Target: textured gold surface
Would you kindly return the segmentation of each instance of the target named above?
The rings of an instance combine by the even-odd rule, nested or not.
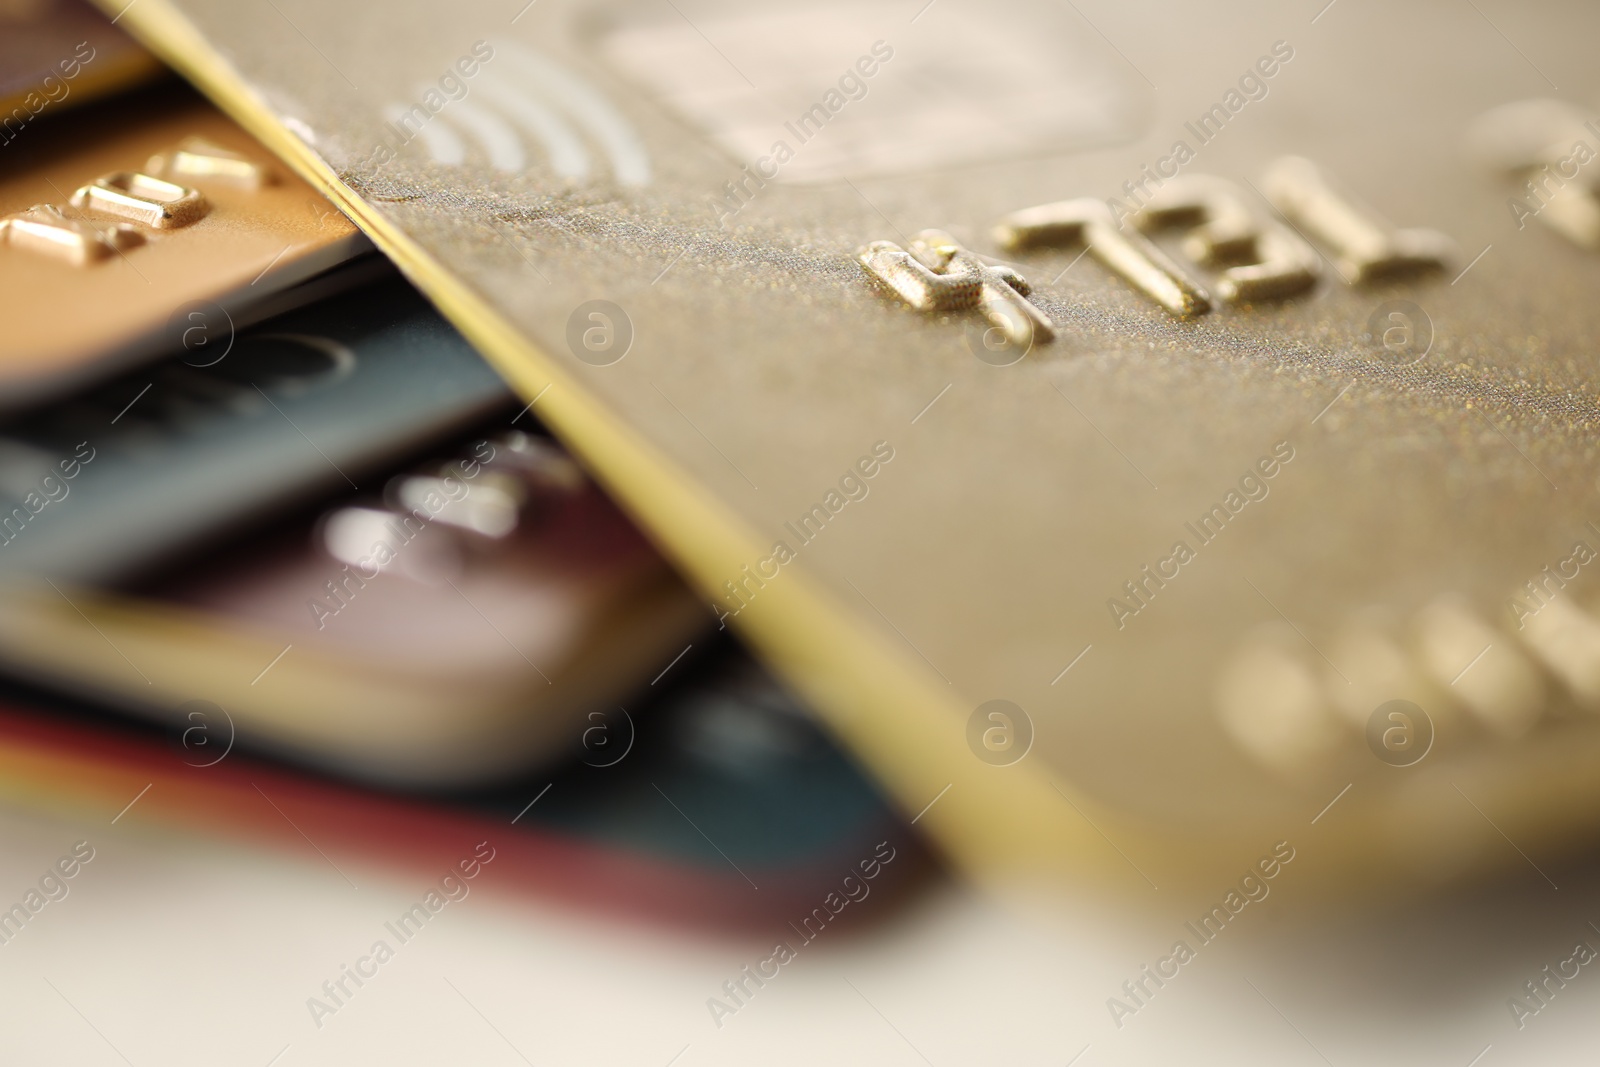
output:
[[[937,172],[824,183],[764,182],[731,220],[717,206],[742,165],[602,62],[596,40],[645,9],[545,1],[511,18],[489,2],[334,10],[302,0],[260,10],[211,0],[144,0],[125,21],[349,210],[530,398],[547,388],[537,407],[726,610],[728,581],[754,591],[734,621],[812,699],[913,813],[939,795],[921,821],[969,860],[1108,871],[1114,880],[1229,863],[1294,826],[1316,835],[1316,851],[1437,877],[1479,863],[1519,862],[1498,831],[1537,853],[1594,827],[1600,791],[1595,725],[1568,689],[1532,666],[1507,598],[1583,540],[1596,544],[1594,292],[1600,261],[1539,227],[1517,230],[1502,178],[1473,169],[1465,129],[1482,111],[1547,89],[1536,68],[1472,10],[1439,3],[1290,15],[1271,8],[1129,10],[1101,20],[1155,90],[1155,112],[1116,148],[997,159]],[[967,313],[928,316],[887,295],[854,260],[859,246],[940,225],[977,254],[998,254],[983,235],[1007,212],[1073,197],[1118,195],[1181,137],[1194,149],[1184,171],[1257,186],[1278,157],[1309,156],[1395,227],[1441,230],[1461,251],[1445,269],[1361,289],[1329,270],[1309,296],[1176,319],[1072,249],[1014,256],[1061,337],[1006,368],[973,358]],[[495,42],[489,72],[522,41],[584,79],[625,115],[651,156],[650,181],[572,180],[538,154],[512,173],[475,148],[459,164],[431,161],[420,139],[386,156],[385,107],[415,94],[481,39]],[[1357,687],[1398,697],[1406,672],[1428,679],[1438,750],[1403,772],[1367,751]],[[1564,93],[1581,100],[1598,88],[1582,49],[1600,15],[1570,4],[1526,27],[1544,64],[1561,64]],[[1037,735],[1020,763],[992,767],[967,746],[967,716],[997,696],[1023,706]],[[567,348],[568,315],[593,298],[621,305],[634,328],[626,359],[595,367]],[[895,449],[862,499],[840,507],[812,543],[788,533],[878,441]],[[1416,303],[1432,323],[1431,344],[1416,362],[1385,347],[1390,300]],[[919,17],[885,4],[879,32],[903,67],[951,4]],[[1437,677],[1479,619],[1495,650],[1456,679]],[[1538,722],[1517,732],[1477,724],[1518,721],[1517,677],[1538,680]],[[1200,144],[1189,123],[1230,92],[1242,108]],[[1268,51],[1279,58],[1264,99],[1238,96],[1238,69],[1264,70]],[[1233,515],[1215,539],[1185,532],[1217,505]],[[1258,715],[1275,741],[1235,734]],[[1127,598],[1128,581],[1149,581],[1146,605]],[[1563,594],[1587,606],[1586,573]]]

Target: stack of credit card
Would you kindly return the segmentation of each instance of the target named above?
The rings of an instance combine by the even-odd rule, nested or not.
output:
[[[1339,798],[1317,852],[1346,886],[1402,868],[1421,883],[1524,860],[1584,848],[1600,829],[1600,605],[1583,583],[1600,509],[1589,461],[1599,379],[1586,347],[1600,235],[1588,162],[1600,144],[1580,41],[1598,25],[1588,8],[1560,3],[1514,33],[1491,11],[1432,2],[1400,16],[1346,4],[1281,11],[1237,3],[1207,14],[1157,3],[1120,15],[1046,3],[547,1],[508,13],[490,0],[408,4],[397,21],[302,3],[260,10],[214,0],[147,0],[123,20],[342,208],[432,297],[657,538],[707,599],[818,707],[912,814],[944,794],[922,823],[971,869],[1065,884],[1204,880]]]
[[[206,738],[198,723],[227,723],[226,747],[392,788],[483,789],[571,761],[585,739],[606,741],[613,720],[630,722],[699,661],[736,655],[712,639],[716,617],[540,423],[536,397],[524,402],[333,205],[91,8],[52,2],[10,15],[27,33],[6,41],[20,56],[7,87],[24,114],[41,99],[51,106],[8,131],[0,180],[0,277],[9,301],[0,370],[0,668],[19,683],[130,714],[182,738]],[[93,68],[97,94],[49,96]],[[52,67],[60,39],[82,36],[83,55]]]
[[[520,902],[607,936],[646,927],[702,966],[735,939],[826,924],[887,868],[860,945],[801,956],[778,947],[690,1005],[715,1032],[796,1033],[807,1002],[758,993],[777,974],[939,958],[890,1012],[845,976],[850,995],[923,1063],[977,1047],[1070,1064],[1175,1003],[1179,973],[1236,973],[1312,1052],[1350,992],[1286,1013],[1246,972],[1285,963],[1272,938],[1328,942],[1327,909],[1353,908],[1346,969],[1386,959],[1381,911],[1483,891],[1516,903],[1462,986],[1500,989],[1538,922],[1575,924],[1578,906],[1526,904],[1591,881],[1600,838],[1600,357],[1593,351],[1600,266],[1600,83],[1587,52],[1600,12],[1563,0],[1525,14],[1489,3],[1051,3],[1044,0],[401,0],[382,9],[299,0],[0,0],[0,815],[106,824],[284,854],[305,843],[393,879],[446,864],[508,872]],[[990,1040],[930,992],[951,975],[1039,973],[1029,949],[982,945],[996,900],[1041,934],[1034,954],[1095,960],[1068,985],[1139,975],[1065,1010],[1084,1045],[1035,1022]],[[1600,957],[1584,937],[1505,1001],[1519,1035]],[[1182,1059],[1182,1026],[1149,1025],[1107,1061]],[[884,1062],[835,1011],[803,1046]],[[1236,1037],[1232,1006],[1205,1023],[1222,1060],[1275,1045]],[[306,1002],[316,1032],[354,996],[345,976]],[[1205,948],[1242,916],[1261,931],[1248,957]],[[649,996],[619,979],[616,1003],[653,1011]],[[895,1025],[915,1008],[933,1049]],[[742,1063],[746,1041],[696,1056]]]

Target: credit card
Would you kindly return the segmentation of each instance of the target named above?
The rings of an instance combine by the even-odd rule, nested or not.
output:
[[[619,705],[667,680],[714,620],[636,529],[551,439],[515,428],[532,421],[525,411],[508,413],[424,464],[366,480],[366,492],[340,494],[319,515],[258,536],[224,540],[118,589],[53,580],[11,589],[0,605],[0,656],[11,673],[98,698],[159,722],[181,725],[194,712],[226,718],[242,743],[355,777],[411,785],[447,786],[494,781],[553,758],[587,723],[596,739],[622,734],[630,713]],[[313,437],[352,438],[370,455],[380,439],[348,414],[362,405],[413,441],[425,419],[439,420],[439,397],[471,381],[429,345],[391,345],[424,364],[429,374],[401,361],[379,377],[428,385],[414,411],[362,403],[364,392],[319,398],[318,408],[339,414],[334,426],[318,424],[293,442],[330,466]],[[188,469],[170,507],[195,509],[236,482],[235,503],[268,486],[276,470],[236,469],[206,477]],[[159,475],[125,470],[112,478],[135,531],[141,515],[166,516]],[[84,525],[115,530],[111,514],[98,523],[67,494],[60,502],[62,538]],[[177,442],[183,458],[207,455],[203,441]],[[100,460],[75,458],[83,478]],[[259,416],[287,423],[284,411]]]
[[[362,788],[275,763],[233,741],[229,718],[215,710],[183,721],[164,732],[106,718],[97,710],[9,684],[0,713],[0,792],[15,806],[58,813],[121,808],[134,793],[141,797],[118,823],[137,832],[193,831],[228,841],[265,840],[298,855],[306,848],[300,826],[338,863],[434,874],[489,839],[505,891],[513,897],[551,901],[595,915],[730,932],[752,925],[765,932],[809,910],[880,846],[894,858],[870,888],[899,894],[921,883],[929,863],[913,832],[790,696],[726,640],[635,710],[635,718],[584,723],[564,737],[556,767],[488,790],[422,796]]]
[[[7,146],[33,122],[165,73],[161,64],[84,0],[8,0],[0,6],[0,146]]]
[[[14,582],[46,578],[65,584],[103,583],[128,577],[211,537],[333,493],[359,488],[374,472],[471,425],[512,400],[498,376],[414,290],[391,274],[388,280],[282,315],[250,330],[231,331],[226,314],[211,308],[196,312],[180,355],[0,421],[0,578]]]
[[[53,122],[26,125],[0,148],[0,286],[9,307],[28,311],[11,315],[0,343],[0,407],[15,407],[75,388],[150,356],[181,349],[197,314],[211,317],[214,331],[229,314],[243,316],[251,304],[369,250],[371,246],[337,210],[211,106],[179,86],[164,86],[111,100]]]
[[[1574,3],[1550,4],[1509,30],[1470,4],[1189,7],[1181,4],[595,2],[404,4],[384,18],[293,1],[271,11],[206,0],[145,0],[123,21],[351,213],[528,397],[547,390],[543,415],[889,786],[971,868],[1138,888],[1229,872],[1293,829],[1328,872],[1426,881],[1577,847],[1600,831],[1600,616],[1588,567],[1600,534],[1600,502],[1591,462],[1600,370],[1590,350],[1600,260],[1555,224],[1591,209],[1593,131],[1515,150],[1511,176],[1474,156],[1479,118],[1528,97],[1562,97],[1588,118],[1600,81],[1585,51],[1600,12]]]

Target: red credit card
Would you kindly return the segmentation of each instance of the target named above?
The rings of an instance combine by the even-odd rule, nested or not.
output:
[[[486,792],[430,796],[379,791],[322,777],[234,750],[222,709],[196,707],[187,730],[174,735],[95,717],[44,698],[0,693],[0,797],[14,805],[105,816],[148,829],[245,838],[302,856],[318,851],[337,866],[374,866],[430,876],[450,867],[484,841],[494,848],[499,890],[635,919],[727,929],[768,928],[808,911],[866,859],[894,851],[873,889],[900,894],[923,880],[932,863],[907,826],[804,717],[780,708],[787,696],[731,648],[718,653],[644,715],[618,717],[574,739],[572,764],[554,774]]]

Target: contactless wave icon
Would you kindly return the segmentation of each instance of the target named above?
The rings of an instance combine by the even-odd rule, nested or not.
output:
[[[429,85],[420,89],[424,103],[387,105],[383,116],[406,144],[415,140],[436,164],[461,167],[475,160],[503,173],[520,173],[537,166],[547,167],[559,178],[574,183],[594,179],[607,172],[622,186],[644,186],[651,180],[650,160],[641,138],[628,120],[598,89],[557,63],[514,41],[494,40],[491,60],[484,62],[474,78],[462,79],[446,74],[459,95]],[[429,98],[441,101],[435,108],[427,105]]]

